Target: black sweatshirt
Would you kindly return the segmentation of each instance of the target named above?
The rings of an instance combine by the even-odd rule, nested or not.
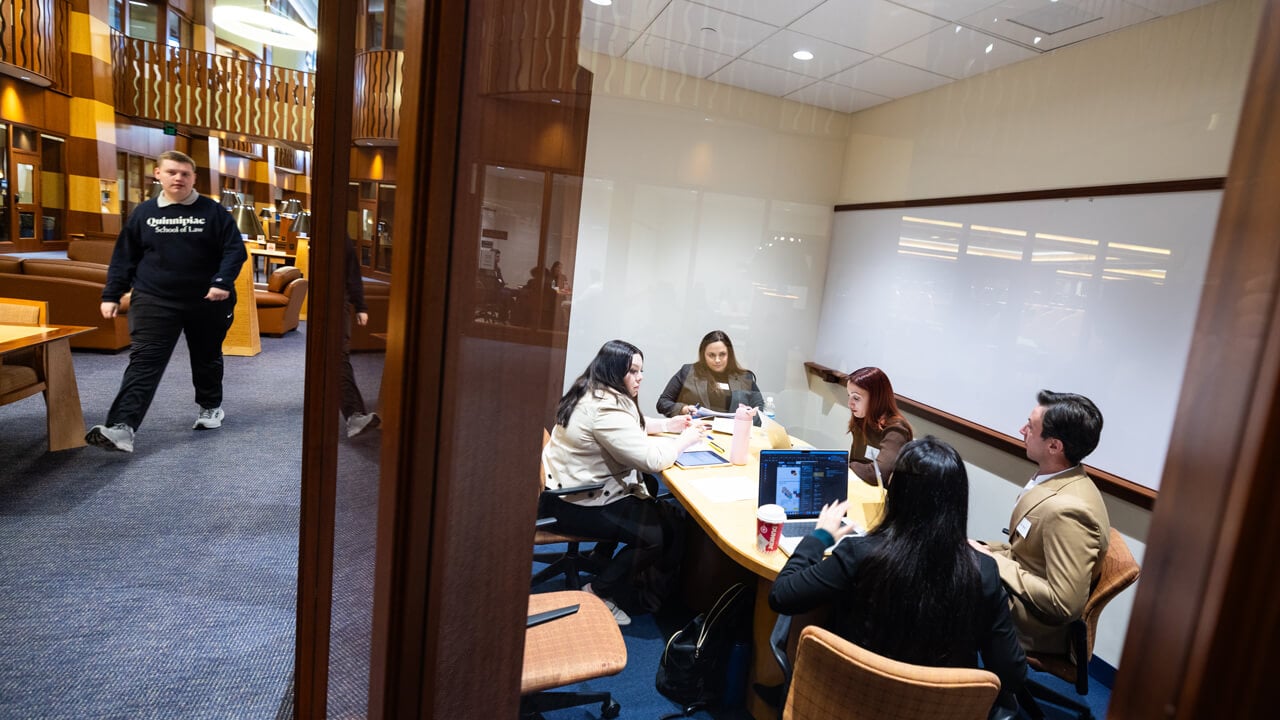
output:
[[[150,295],[176,300],[189,301],[203,298],[211,286],[230,291],[234,300],[234,282],[248,256],[242,238],[229,212],[216,202],[196,193],[191,204],[171,203],[161,207],[157,198],[144,202],[130,215],[115,245],[102,298],[104,302],[117,302],[131,288]]]

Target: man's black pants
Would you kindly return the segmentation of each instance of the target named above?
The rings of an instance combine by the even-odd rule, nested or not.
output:
[[[222,401],[223,360],[221,347],[233,318],[234,296],[222,301],[212,302],[206,300],[180,301],[135,292],[127,315],[131,340],[130,360],[119,391],[108,413],[107,426],[123,423],[137,430],[146,414],[181,333],[186,335],[196,402],[201,408],[220,408]]]

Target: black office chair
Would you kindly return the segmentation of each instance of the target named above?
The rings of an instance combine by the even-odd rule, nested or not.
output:
[[[599,539],[583,536],[560,533],[550,528],[554,525],[554,518],[540,517],[535,524],[534,547],[563,544],[567,548],[563,551],[535,551],[533,555],[534,562],[548,565],[534,574],[530,586],[535,587],[561,574],[565,575],[565,588],[577,591],[582,586],[581,573],[598,573],[603,567],[604,559],[584,553],[581,548],[583,543],[599,543]],[[603,483],[566,490],[550,490],[545,487],[545,471],[540,469],[537,487],[540,495],[561,496],[572,493],[603,488]],[[543,448],[550,441],[550,434],[543,430]]]

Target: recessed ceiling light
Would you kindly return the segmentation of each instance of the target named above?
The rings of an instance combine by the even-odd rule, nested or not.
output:
[[[1041,36],[1036,36],[1033,41],[1033,44],[1038,44],[1041,42],[1042,38]]]
[[[986,47],[984,52],[987,53],[991,53],[994,47],[994,46],[993,42]]]
[[[612,4],[612,0],[591,0],[592,3],[601,6],[609,6]]]
[[[955,28],[955,33],[960,33],[962,29],[962,26],[958,25]]]
[[[804,61],[812,60],[814,58],[814,54],[807,50],[798,50],[793,53],[793,58]]]

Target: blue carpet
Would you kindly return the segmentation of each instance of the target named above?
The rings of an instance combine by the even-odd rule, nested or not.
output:
[[[565,690],[608,691],[621,706],[623,718],[656,718],[680,712],[680,707],[656,691],[654,684],[655,675],[667,638],[682,627],[692,613],[679,607],[653,615],[632,616],[632,624],[621,629],[627,649],[627,665],[620,674],[571,686]],[[596,704],[544,713],[547,720],[594,720],[599,717],[600,706]],[[1099,681],[1090,683],[1090,694],[1084,698],[1096,718],[1105,719],[1110,690]],[[740,706],[696,712],[691,718],[723,720],[746,720],[749,716]],[[1074,687],[1053,676],[1032,671],[1031,675],[1047,686],[1075,698]],[[1048,720],[1074,720],[1075,714],[1042,702],[1041,706]],[[564,590],[563,576],[534,587],[534,592]],[[563,551],[564,546],[549,545],[540,547],[540,551]],[[545,566],[534,563],[534,572]]]
[[[289,690],[293,667],[303,373],[305,336],[294,332],[283,338],[263,338],[263,353],[253,358],[227,357],[224,406],[228,416],[220,430],[192,431],[196,412],[185,343],[180,342],[149,413],[137,435],[135,454],[110,453],[94,447],[46,453],[43,400],[38,395],[0,409],[0,636],[0,719],[274,719]],[[127,364],[127,354],[77,353],[73,355],[87,425],[102,422]]]

